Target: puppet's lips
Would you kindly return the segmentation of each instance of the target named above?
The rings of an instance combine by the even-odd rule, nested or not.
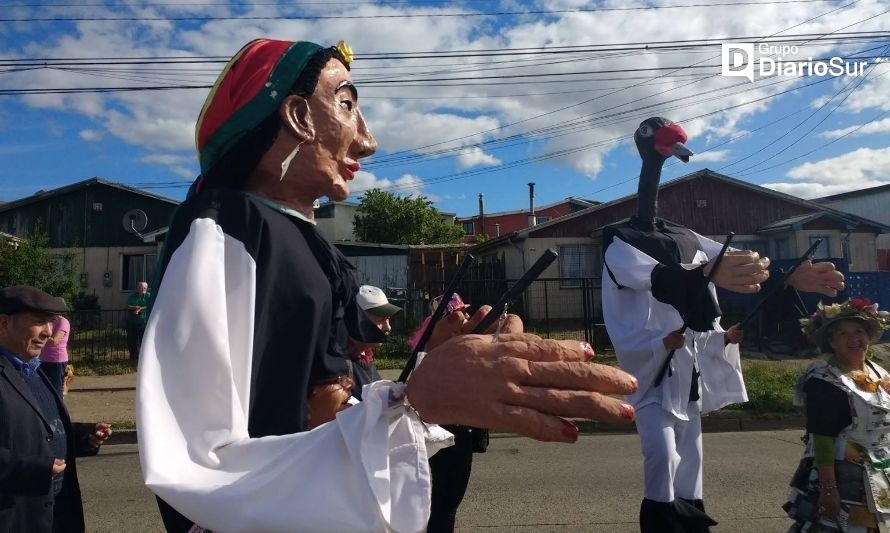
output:
[[[346,165],[346,169],[348,174],[349,179],[353,179],[356,173],[360,170],[361,166],[359,162],[355,162]]]

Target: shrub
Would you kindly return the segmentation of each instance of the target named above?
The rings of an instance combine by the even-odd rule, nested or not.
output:
[[[799,409],[792,405],[793,394],[793,386],[797,378],[805,368],[804,364],[799,362],[791,363],[752,361],[743,361],[743,374],[749,398],[747,403],[730,406],[729,409],[738,409],[763,413],[774,413],[793,412]]]

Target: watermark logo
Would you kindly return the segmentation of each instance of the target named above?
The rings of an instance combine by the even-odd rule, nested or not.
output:
[[[863,77],[869,61],[850,61],[840,57],[832,57],[827,60],[815,60],[811,57],[804,59],[796,58],[799,51],[797,45],[771,45],[767,43],[733,43],[729,44],[723,43],[721,47],[721,75],[729,77],[743,77],[754,83],[755,70],[759,78],[774,76],[791,76],[795,77],[808,76],[822,77],[829,75],[833,77],[844,76]],[[796,59],[782,59],[789,55]]]
[[[725,43],[721,45],[721,75],[729,77],[745,77],[752,82],[754,81],[754,47],[753,43],[739,43],[727,44]]]

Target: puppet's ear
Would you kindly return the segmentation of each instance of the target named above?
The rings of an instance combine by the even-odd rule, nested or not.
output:
[[[308,102],[304,97],[296,95],[290,95],[280,104],[279,111],[283,127],[289,131],[302,143],[311,143],[315,137],[315,128],[312,119],[309,107]]]

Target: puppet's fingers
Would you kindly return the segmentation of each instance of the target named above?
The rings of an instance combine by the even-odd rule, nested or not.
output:
[[[761,288],[760,284],[730,284],[722,287],[729,291],[738,293],[743,294],[753,294],[759,292]]]
[[[487,425],[491,430],[514,433],[540,441],[573,443],[577,440],[579,431],[576,425],[562,418],[541,412],[527,407],[512,405],[499,406],[497,417],[493,415],[491,423]]]
[[[500,335],[496,347],[496,356],[509,356],[530,361],[573,361],[578,362],[588,361],[593,358],[595,354],[593,348],[589,343],[581,341],[560,341],[549,339],[545,339],[529,334],[510,334]]]
[[[469,333],[475,329],[478,324],[482,321],[489,312],[491,312],[492,307],[489,305],[483,305],[475,312],[463,326],[463,333]]]
[[[633,376],[615,367],[605,365],[562,361],[554,362],[542,362],[531,361],[527,362],[528,374],[520,380],[520,385],[560,390],[570,390],[626,395],[636,392],[637,388],[637,381]]]
[[[571,418],[580,418],[612,423],[629,423],[634,420],[635,414],[633,407],[617,398],[594,392],[573,390],[562,390],[534,387],[523,387],[518,390],[506,401],[511,404],[529,408],[539,412]]]

